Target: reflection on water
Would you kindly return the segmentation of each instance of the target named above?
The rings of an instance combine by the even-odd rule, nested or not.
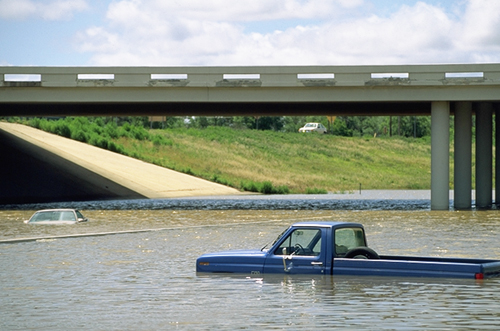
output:
[[[499,234],[500,218],[497,211],[460,211],[436,212],[425,209],[360,210],[308,209],[258,210],[133,209],[94,208],[81,208],[89,222],[70,226],[35,226],[22,223],[33,211],[24,209],[0,211],[0,239],[28,237],[47,237],[71,234],[160,229],[156,231],[39,241],[0,245],[0,330],[61,330],[74,329],[107,330],[133,330],[177,329],[190,330],[279,329],[302,330],[340,328],[363,329],[497,329],[500,322],[500,305],[496,299],[500,288],[500,279],[482,281],[430,279],[271,275],[260,278],[250,278],[240,275],[195,275],[195,259],[203,253],[220,250],[261,247],[293,222],[307,220],[333,220],[362,222],[366,228],[369,245],[381,254],[477,257],[500,259]]]

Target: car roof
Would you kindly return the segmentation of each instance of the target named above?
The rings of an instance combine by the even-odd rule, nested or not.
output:
[[[54,212],[71,211],[76,211],[76,209],[62,208],[58,209],[45,209],[36,211],[35,213],[42,212]]]
[[[363,227],[362,224],[358,223],[350,222],[328,221],[304,221],[306,222],[302,222],[294,223],[293,226],[304,227],[312,226],[315,227],[326,227],[330,228],[335,227],[347,227],[351,226],[358,227]]]

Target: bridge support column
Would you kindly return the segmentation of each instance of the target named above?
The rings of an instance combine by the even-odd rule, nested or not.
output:
[[[496,126],[495,135],[495,204],[500,207],[500,104],[496,104],[494,109],[495,113],[495,128]]]
[[[449,102],[432,102],[431,107],[431,210],[449,210],[449,115],[450,113]]]
[[[493,104],[486,102],[480,102],[476,114],[476,208],[490,208],[492,204],[492,122]]]
[[[454,143],[454,209],[471,209],[472,205],[471,201],[472,181],[472,102],[456,102],[454,122],[455,124]]]

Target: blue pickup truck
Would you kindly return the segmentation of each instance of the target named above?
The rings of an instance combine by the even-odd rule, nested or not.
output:
[[[379,255],[367,246],[364,228],[360,223],[340,222],[302,222],[294,224],[283,232],[273,243],[258,250],[238,250],[205,254],[199,257],[196,262],[196,270],[200,273],[245,273],[253,275],[259,275],[271,273],[340,275],[412,277],[437,277],[478,279],[500,277],[500,260],[429,257],[391,256]]]

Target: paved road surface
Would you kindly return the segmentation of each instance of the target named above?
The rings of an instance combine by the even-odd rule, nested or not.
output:
[[[89,182],[93,185],[102,185],[114,195],[128,197],[166,198],[241,194],[238,190],[144,162],[83,143],[48,133],[23,125],[4,122],[0,122],[0,129],[16,142],[19,151],[24,151],[37,158],[51,164],[55,164],[69,172],[76,182]],[[137,196],[133,196],[130,192],[135,192]],[[2,155],[2,160],[7,156]]]

